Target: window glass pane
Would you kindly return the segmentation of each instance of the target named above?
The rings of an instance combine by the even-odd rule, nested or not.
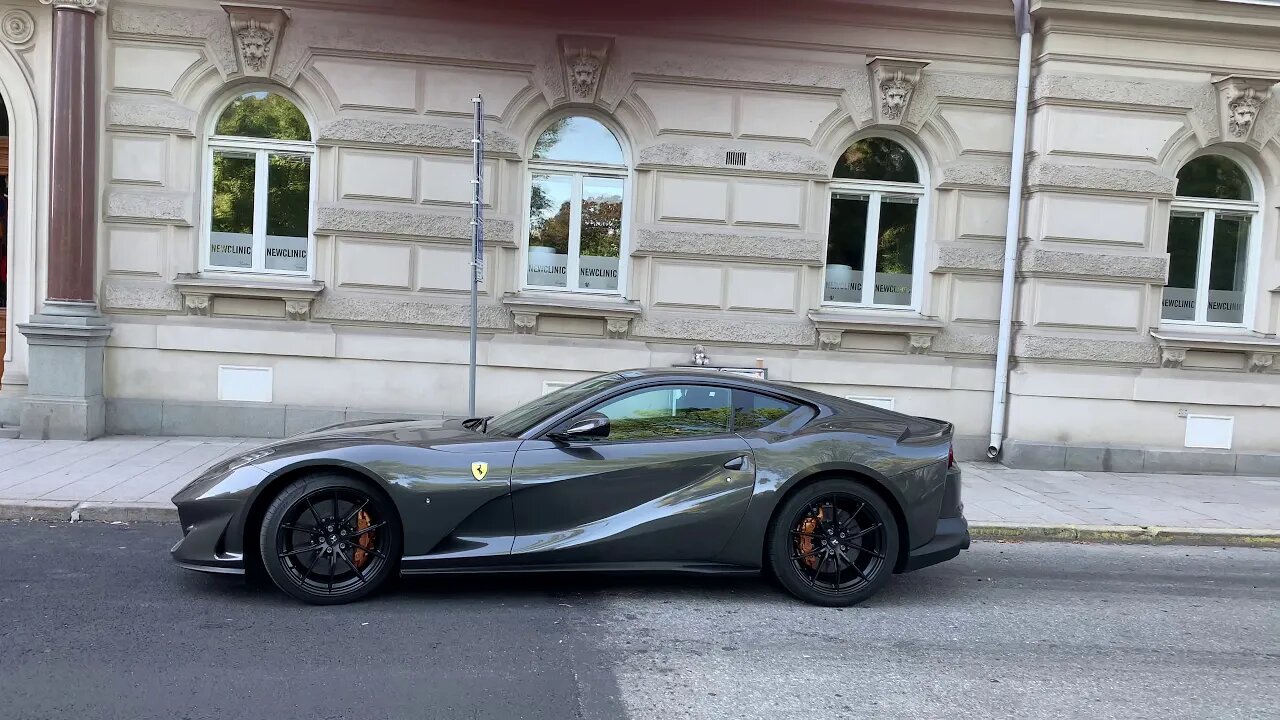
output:
[[[594,410],[610,418],[609,440],[644,440],[728,433],[730,391],[724,388],[701,386],[667,386],[662,388],[638,391],[607,403]]]
[[[586,177],[583,181],[583,204],[581,216],[579,288],[617,290],[619,286],[619,266],[621,250],[623,195],[624,183],[622,179],[612,178]]]
[[[1193,159],[1181,168],[1178,174],[1177,196],[1188,197],[1239,200],[1253,200],[1252,188],[1246,173],[1237,163],[1223,156],[1210,155]]]
[[[1210,265],[1210,276],[1207,321],[1218,323],[1242,323],[1244,318],[1245,284],[1248,240],[1251,217],[1241,214],[1220,213],[1216,215]]]
[[[1202,229],[1202,216],[1198,213],[1175,212],[1171,215],[1167,249],[1170,255],[1169,279],[1163,294],[1161,319],[1188,321],[1195,320],[1196,285],[1200,240]]]
[[[916,198],[884,196],[881,200],[879,234],[876,255],[876,266],[874,304],[910,306],[912,300],[912,279],[918,202]]]
[[[213,159],[213,191],[209,265],[230,268],[252,268],[256,160],[253,154],[215,151]]]
[[[735,415],[734,426],[735,431],[753,430],[772,424],[796,410],[799,406],[790,402],[741,390],[733,390]]]
[[[530,212],[529,262],[527,284],[533,286],[567,288],[567,260],[569,247],[572,185],[572,177],[535,174],[532,180]]]
[[[833,176],[838,179],[852,179],[912,183],[919,183],[919,174],[915,161],[907,150],[901,145],[885,138],[867,138],[858,141],[847,148],[838,161]]]
[[[486,433],[497,436],[515,436],[528,430],[557,412],[564,410],[572,405],[625,380],[621,375],[609,374],[588,379],[543,396],[492,419],[488,423]]]
[[[311,157],[303,155],[272,154],[268,159],[268,198],[265,261],[265,269],[287,271],[306,272],[308,268]]]
[[[865,252],[869,197],[850,194],[833,194],[831,202],[824,295],[825,301],[857,303],[862,301],[862,280]]]
[[[281,140],[312,141],[310,129],[305,117],[295,105],[280,95],[264,92],[254,92],[243,95],[232,102],[221,115],[215,129],[217,135]]]
[[[597,121],[584,117],[571,117],[556,121],[541,135],[535,144],[533,159],[617,165],[624,165],[624,160],[620,143],[610,130]]]

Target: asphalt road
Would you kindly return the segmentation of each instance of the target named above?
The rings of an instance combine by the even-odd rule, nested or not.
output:
[[[499,719],[650,718],[1046,717],[1280,718],[1280,551],[982,543],[949,564],[897,579],[866,606],[841,611],[804,607],[757,580],[556,577],[411,581],[363,604],[326,609],[298,605],[271,590],[180,570],[167,559],[176,527],[3,523],[0,537],[0,718],[332,718]]]

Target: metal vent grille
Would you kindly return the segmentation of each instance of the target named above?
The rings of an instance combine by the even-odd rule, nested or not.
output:
[[[747,166],[747,153],[742,151],[728,151],[726,154],[725,164],[733,166]]]

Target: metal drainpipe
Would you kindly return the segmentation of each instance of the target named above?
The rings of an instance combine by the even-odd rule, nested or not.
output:
[[[1032,36],[1032,27],[1028,0],[1014,0],[1016,29],[1020,39],[1019,58],[1008,211],[1006,230],[999,331],[991,423],[990,443],[987,452],[989,459],[995,459],[1000,455],[1004,436],[1008,388],[1011,329],[1018,247],[1020,233],[1024,167],[1025,163]]]

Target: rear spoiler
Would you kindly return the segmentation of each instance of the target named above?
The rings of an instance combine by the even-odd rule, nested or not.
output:
[[[955,429],[953,423],[943,420],[924,417],[912,416],[911,419],[918,422],[906,422],[902,433],[898,439],[898,443],[929,444],[953,437]]]

